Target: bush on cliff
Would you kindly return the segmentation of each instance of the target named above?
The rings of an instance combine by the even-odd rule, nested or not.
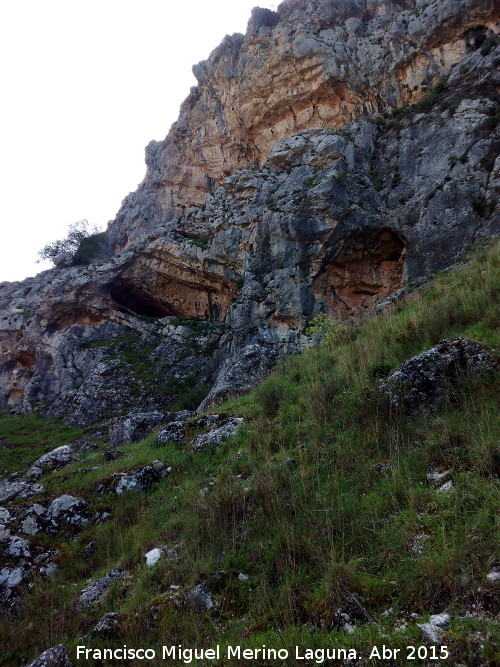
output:
[[[95,225],[91,227],[85,218],[70,225],[68,229],[68,233],[66,237],[48,244],[38,252],[39,261],[52,261],[56,266],[63,265],[76,265],[87,264],[101,257],[106,245],[106,232],[100,232]]]

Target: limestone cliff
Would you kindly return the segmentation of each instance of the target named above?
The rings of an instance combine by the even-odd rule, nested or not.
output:
[[[228,37],[196,71],[199,81],[165,142],[147,147],[148,176],[137,192],[128,197],[107,235],[117,251],[111,258],[83,267],[57,268],[21,283],[0,284],[0,406],[18,412],[37,409],[87,424],[133,408],[165,409],[190,396],[191,407],[206,406],[252,386],[280,354],[298,352],[307,341],[303,331],[311,317],[324,311],[338,320],[356,325],[410,286],[455,263],[479,239],[491,238],[499,230],[498,88],[500,53],[494,4],[486,0],[432,2],[284,1],[276,13],[255,9],[246,36]]]
[[[147,174],[139,189],[127,197],[111,229],[112,242],[118,250],[142,239],[159,224],[203,204],[208,194],[227,177],[239,169],[260,169],[277,142],[311,126],[338,129],[357,118],[418,101],[458,62],[498,30],[499,6],[491,0],[287,0],[274,11],[254,8],[246,35],[237,34],[227,37],[208,59],[192,68],[198,81],[181,108],[179,118],[164,141],[150,143],[146,150]]]

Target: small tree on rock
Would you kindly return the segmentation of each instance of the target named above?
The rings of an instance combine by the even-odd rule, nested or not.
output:
[[[53,262],[56,266],[65,264],[70,265],[76,263],[81,259],[83,264],[85,259],[79,257],[82,253],[82,246],[92,246],[92,248],[100,246],[104,235],[95,225],[90,227],[87,219],[83,219],[70,225],[68,229],[68,234],[64,239],[55,241],[46,245],[43,249],[38,252],[39,262],[48,260]],[[85,260],[91,261],[92,257],[89,255]],[[86,255],[90,253],[83,253]]]

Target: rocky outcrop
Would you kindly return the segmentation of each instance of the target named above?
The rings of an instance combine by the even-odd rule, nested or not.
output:
[[[34,467],[46,472],[46,470],[53,471],[59,469],[77,460],[76,459],[75,453],[71,447],[67,445],[63,445],[50,451],[42,456],[34,463]]]
[[[382,388],[390,397],[392,405],[400,405],[406,409],[413,412],[423,409],[434,410],[447,394],[454,390],[464,376],[491,373],[499,369],[499,362],[479,344],[465,339],[458,338],[454,340],[444,340],[434,347],[407,361],[392,375],[382,383]],[[444,481],[449,472],[442,475],[435,474],[431,481]]]
[[[44,490],[44,486],[37,484],[33,484],[23,480],[14,480],[3,480],[0,484],[0,502],[4,502],[8,500],[17,499],[25,499],[41,494]]]
[[[164,141],[151,141],[146,150],[147,174],[139,189],[128,196],[111,228],[112,242],[118,250],[142,240],[158,225],[204,203],[208,194],[228,176],[242,168],[254,170],[263,167],[275,143],[309,127],[338,128],[349,124],[355,118],[418,101],[425,96],[435,83],[469,52],[481,46],[490,34],[498,32],[498,11],[493,0],[434,0],[424,3],[417,0],[357,0],[348,2],[325,0],[285,0],[275,12],[254,8],[246,35],[227,36],[208,59],[192,68],[198,82],[181,107],[179,118]]]
[[[76,602],[77,608],[84,608],[97,603],[103,598],[114,583],[121,580],[130,574],[129,572],[121,568],[118,568],[111,571],[106,575],[94,583],[90,584],[84,588]]]
[[[63,645],[58,645],[58,646],[48,649],[33,662],[28,667],[72,667],[72,664]]]
[[[114,420],[110,425],[109,432],[111,445],[116,446],[139,441],[146,437],[149,433],[169,419],[162,412],[152,412],[150,413],[132,413],[123,418]]]
[[[104,638],[113,638],[118,637],[121,631],[120,620],[119,614],[108,612],[101,617],[97,624],[89,634],[87,638],[91,639],[95,637]]]
[[[115,487],[115,493],[119,495],[132,491],[146,491],[155,483],[165,478],[171,472],[171,468],[167,467],[162,461],[154,461],[149,465],[143,466],[142,468],[125,473],[120,473],[118,482]]]
[[[225,423],[220,426],[211,429],[195,438],[192,444],[194,450],[198,451],[206,447],[211,447],[220,445],[227,439],[236,435],[244,423],[244,419],[234,417],[226,420]]]
[[[158,433],[158,440],[157,438],[158,445],[163,445],[167,443],[173,443],[179,445],[183,444],[186,427],[185,422],[181,421],[174,421],[164,428]]]

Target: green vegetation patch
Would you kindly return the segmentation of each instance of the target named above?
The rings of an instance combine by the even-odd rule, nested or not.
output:
[[[36,460],[48,450],[67,444],[83,435],[84,430],[66,425],[58,420],[48,420],[37,414],[23,415],[6,415],[0,413],[0,468],[10,473],[26,470]]]

